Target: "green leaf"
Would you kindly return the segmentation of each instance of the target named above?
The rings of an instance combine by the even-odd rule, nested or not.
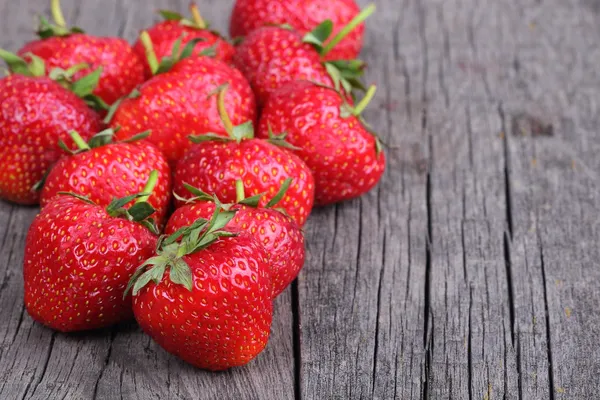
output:
[[[156,210],[147,202],[139,202],[131,206],[128,210],[129,215],[130,215],[133,221],[138,222],[142,221],[154,214]]]
[[[204,49],[200,51],[198,55],[200,56],[211,57],[213,58],[216,57],[217,53],[217,45],[215,44],[211,45],[211,46]]]
[[[260,201],[265,194],[266,193],[261,193],[244,199],[238,202],[238,204],[241,204],[255,208],[259,206],[258,205]]]
[[[99,67],[89,74],[83,77],[76,81],[72,84],[71,91],[77,95],[77,96],[82,98],[86,96],[91,95],[98,84],[103,68]]]
[[[15,54],[7,51],[3,49],[0,49],[0,58],[3,59],[8,66],[10,70],[14,73],[27,76],[32,76],[31,70],[30,72],[29,68],[28,63],[22,58]]]
[[[184,182],[184,186],[190,193],[194,195],[196,199],[200,200],[209,201],[214,201],[214,196],[212,196],[205,192],[189,184]]]
[[[334,65],[329,63],[325,63],[325,67],[334,84],[334,86],[335,90],[339,92],[341,87],[340,85],[342,79],[341,75],[339,71]]]
[[[153,270],[151,269],[146,271],[145,271],[139,278],[135,280],[133,287],[133,293],[132,291],[133,296],[137,295],[140,290],[144,287],[152,280],[153,280]]]
[[[71,196],[76,198],[88,204],[95,205],[97,204],[95,203],[87,197],[82,195],[71,192],[61,192],[63,191],[57,193],[61,195]]]
[[[145,227],[150,230],[150,232],[156,235],[157,235],[161,234],[156,223],[156,221],[152,218],[148,218],[146,219],[138,222]]]
[[[184,16],[181,14],[173,11],[167,10],[158,10],[158,13],[166,20],[172,20],[179,21],[184,19]]]
[[[89,94],[85,96],[84,95],[83,99],[89,107],[97,111],[101,111],[102,110],[106,111],[110,109],[110,107],[103,99],[98,96],[94,94]]]
[[[333,31],[333,23],[331,20],[327,19],[320,24],[312,31],[306,34],[303,38],[303,42],[306,43],[312,44],[319,53],[323,49],[324,43],[330,36]]]
[[[37,56],[32,53],[28,53],[26,54],[31,60],[31,61],[28,66],[30,72],[31,72],[32,76],[39,77],[44,76],[46,71],[45,64],[44,60],[41,58]]]
[[[234,139],[214,133],[204,133],[206,134],[194,135],[189,135],[188,138],[194,143],[201,143],[209,141],[225,142],[229,142],[234,140]]]
[[[119,141],[122,143],[132,143],[145,139],[149,137],[151,133],[151,130],[148,130],[141,132],[129,138]]]
[[[193,287],[193,279],[191,270],[188,264],[184,260],[180,258],[175,260],[172,265],[170,269],[170,279],[173,283],[182,285],[190,291],[192,291]]]
[[[293,180],[292,178],[287,178],[283,183],[280,188],[280,189],[276,195],[267,203],[266,208],[270,208],[274,206],[282,200],[285,194],[289,188]]]
[[[91,138],[88,142],[88,146],[91,148],[95,148],[103,146],[111,143],[114,137],[115,132],[112,128],[108,128],[98,133]]]
[[[139,197],[143,196],[145,195],[135,194],[116,199],[113,199],[107,208],[107,212],[112,216],[121,216],[124,212],[123,207],[127,204]]]
[[[275,134],[272,130],[270,123],[268,123],[268,133],[269,137],[268,142],[279,147],[280,147],[292,150],[301,150],[301,148],[297,147],[286,141],[288,134],[287,132],[283,132],[279,134]]]
[[[233,138],[239,143],[244,139],[253,139],[254,135],[253,121],[248,121],[244,123],[233,127],[232,134]]]
[[[164,245],[169,245],[177,241],[179,237],[201,226],[203,230],[206,225],[210,222],[204,218],[198,218],[192,225],[185,227],[179,229],[164,240]]]
[[[204,41],[206,40],[202,38],[194,38],[187,43],[181,52],[178,56],[178,61],[185,59],[189,57],[193,54],[193,51],[197,43]]]

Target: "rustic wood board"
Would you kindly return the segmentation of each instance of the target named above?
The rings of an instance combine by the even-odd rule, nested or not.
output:
[[[370,63],[366,80],[378,83],[380,89],[367,116],[387,144],[388,171],[379,187],[361,199],[315,211],[306,229],[309,255],[298,281],[277,300],[271,339],[266,351],[249,366],[220,374],[198,371],[162,351],[131,322],[105,331],[73,335],[57,334],[33,322],[23,308],[21,266],[26,229],[38,210],[0,203],[0,399],[333,399],[594,399],[600,392],[600,252],[597,245],[600,240],[600,72],[600,6],[594,0],[377,0],[379,12],[369,21],[364,58]],[[67,19],[98,35],[119,34],[133,41],[140,29],[154,22],[158,7],[185,11],[188,1],[151,0],[63,1]],[[13,51],[31,37],[34,12],[48,8],[46,0],[0,1],[0,46]],[[225,33],[232,1],[199,1],[204,16]]]

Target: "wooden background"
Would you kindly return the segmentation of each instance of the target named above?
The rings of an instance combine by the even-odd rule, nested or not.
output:
[[[164,352],[132,323],[100,332],[70,335],[59,334],[34,323],[24,310],[21,266],[26,229],[38,210],[0,203],[0,399],[437,399],[516,399],[531,400],[596,399],[600,397],[600,221],[600,2],[596,0],[378,0],[378,13],[369,20],[363,57],[369,62],[368,82],[378,82],[380,90],[366,115],[388,145],[388,170],[379,188],[361,199],[315,211],[307,228],[308,260],[297,282],[277,300],[272,338],[265,352],[248,366],[216,375],[196,370]],[[139,30],[155,21],[154,10],[158,7],[186,11],[188,0],[63,0],[67,19],[97,35],[121,35],[133,41]],[[47,0],[0,0],[0,46],[13,51],[32,37],[33,12],[47,9]],[[203,15],[225,32],[232,1],[199,1]]]

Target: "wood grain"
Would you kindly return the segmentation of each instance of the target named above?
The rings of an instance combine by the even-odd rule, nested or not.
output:
[[[367,82],[377,82],[379,90],[366,116],[387,145],[387,172],[378,188],[360,199],[315,211],[306,228],[308,259],[298,281],[278,299],[271,340],[266,351],[249,366],[217,375],[198,371],[162,351],[133,322],[98,332],[73,335],[57,334],[34,323],[23,309],[21,264],[26,230],[37,209],[0,203],[0,399],[317,399],[512,399],[533,400],[594,399],[600,391],[600,276],[599,261],[600,163],[600,72],[600,8],[588,0],[377,0],[379,12],[369,21],[363,58],[368,61]],[[153,11],[161,7],[185,11],[188,1],[129,0],[76,2],[64,0],[67,19],[97,35],[119,34],[133,42],[139,30],[155,21]],[[31,37],[32,13],[48,8],[46,0],[0,1],[0,47],[14,50]],[[225,33],[232,1],[199,1],[204,17]]]

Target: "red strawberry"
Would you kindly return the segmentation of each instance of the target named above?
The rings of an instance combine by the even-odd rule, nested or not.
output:
[[[231,232],[219,231],[233,216],[234,212],[217,210],[210,222],[201,219],[191,226],[162,241],[156,257],[147,260],[132,278],[133,292],[133,306],[136,319],[143,330],[169,352],[200,368],[212,370],[221,370],[246,364],[258,355],[267,344],[272,317],[271,283],[270,268],[264,248],[249,234],[243,233],[233,237]],[[182,232],[184,236],[180,244],[176,242]]]
[[[271,26],[262,27],[251,32],[237,48],[233,60],[234,65],[241,70],[250,83],[255,93],[260,107],[264,106],[269,96],[272,92],[288,82],[296,80],[307,80],[333,87],[349,93],[355,88],[365,90],[359,79],[362,74],[364,64],[358,60],[351,60],[324,62],[325,58],[347,32],[347,28],[330,41],[325,43],[333,31],[333,24],[330,20],[326,20],[303,37],[298,33],[285,27]],[[363,20],[374,11],[374,6],[366,9],[353,20],[348,26],[352,26]]]
[[[27,69],[27,64],[22,63],[19,72],[30,74],[32,76],[12,75],[0,80],[0,198],[23,204],[34,204],[38,202],[39,194],[32,190],[32,186],[42,178],[48,169],[63,153],[58,144],[60,138],[72,147],[72,141],[67,133],[71,130],[77,130],[83,138],[88,138],[100,130],[101,122],[97,114],[88,108],[85,102],[74,94],[49,78],[34,75],[43,75],[43,66],[39,69],[39,63],[31,66],[32,70]],[[9,55],[0,49],[0,56]]]
[[[289,179],[275,198],[265,207],[258,207],[261,195],[245,199],[242,181],[236,181],[236,189],[238,193],[238,204],[234,205],[233,209],[237,210],[235,216],[227,226],[228,230],[235,232],[242,231],[249,233],[262,244],[268,254],[272,273],[273,298],[279,295],[296,277],[303,266],[305,257],[304,236],[299,226],[293,219],[276,209],[272,208],[284,194],[291,181]],[[165,233],[172,234],[183,227],[190,225],[199,218],[210,218],[220,201],[190,186],[189,190],[199,196],[193,202],[177,209],[169,220]]]
[[[374,95],[376,87],[371,87],[363,100],[355,107],[349,106],[337,91],[305,81],[297,81],[288,84],[273,94],[263,111],[261,118],[258,136],[264,138],[270,137],[271,131],[287,133],[287,139],[291,144],[300,149],[293,151],[310,167],[315,179],[315,204],[324,205],[357,197],[374,187],[380,179],[385,169],[385,158],[378,139],[366,128],[360,114]]]
[[[235,51],[234,47],[217,33],[208,29],[206,22],[201,17],[197,6],[192,2],[190,9],[193,18],[192,20],[186,19],[180,14],[174,12],[161,10],[160,13],[165,20],[147,29],[147,32],[152,42],[156,55],[159,59],[170,56],[172,51],[173,46],[180,38],[182,47],[186,45],[193,39],[197,39],[201,40],[194,46],[194,51],[199,52],[208,52],[212,53],[215,59],[229,63]],[[138,40],[133,47],[140,58],[146,61],[146,51],[144,45],[141,40]],[[152,73],[148,64],[146,62],[146,76],[151,77]]]
[[[79,64],[87,64],[88,68],[83,68],[75,74],[74,78],[78,79],[101,67],[101,74],[99,83],[93,93],[106,103],[111,104],[121,97],[129,93],[138,85],[144,81],[144,67],[143,62],[124,39],[113,37],[98,37],[86,34],[79,28],[68,29],[60,8],[59,0],[52,0],[52,12],[56,25],[51,25],[45,18],[41,18],[41,23],[38,33],[41,39],[26,44],[17,54],[26,57],[30,54],[34,54],[44,60],[48,73],[55,68],[68,69]]]
[[[299,225],[303,225],[312,209],[314,193],[314,181],[309,169],[298,157],[273,143],[286,144],[281,140],[276,139],[271,141],[255,139],[251,121],[234,127],[225,109],[224,101],[226,90],[221,88],[218,95],[219,108],[222,112],[223,124],[230,137],[222,137],[214,135],[203,135],[190,138],[198,143],[191,148],[177,164],[174,177],[174,191],[180,195],[191,197],[185,186],[186,183],[205,192],[217,195],[222,201],[232,202],[236,201],[235,181],[241,180],[252,196],[265,192],[260,204],[264,205],[275,196],[286,179],[293,178],[293,183],[279,204]],[[179,200],[176,205],[180,206],[184,203]]]
[[[195,42],[190,42],[181,53],[175,48],[176,57],[164,59],[160,66],[156,62],[156,57],[151,55],[148,59],[153,59],[154,71],[166,70],[148,81],[140,87],[138,96],[125,99],[116,110],[110,126],[121,127],[116,136],[121,140],[131,137],[141,130],[153,130],[148,140],[164,152],[170,162],[178,161],[191,146],[188,135],[214,132],[225,135],[217,107],[215,96],[210,96],[220,85],[228,83],[230,88],[227,94],[226,103],[227,112],[233,115],[234,123],[239,124],[256,119],[256,108],[254,96],[248,83],[240,72],[224,63],[208,57],[189,57]],[[180,57],[184,57],[180,62],[176,59]]]
[[[332,20],[335,36],[360,13],[360,9],[354,0],[331,0],[327,1],[317,0],[237,0],[232,13],[230,27],[230,33],[232,37],[245,36],[259,27],[277,24],[288,24],[303,35],[308,33],[323,21]],[[353,59],[357,57],[362,47],[364,28],[364,23],[358,23],[326,56],[326,60],[347,59]]]
[[[167,161],[163,154],[154,146],[145,142],[121,142],[111,143],[114,132],[111,128],[93,137],[88,143],[84,142],[76,132],[71,132],[71,136],[80,148],[68,156],[63,156],[52,169],[46,179],[41,195],[41,205],[45,206],[60,192],[73,192],[87,197],[100,206],[108,206],[114,198],[120,198],[143,191],[144,186],[151,174],[155,169],[157,184],[150,197],[147,201],[157,210],[155,214],[157,220],[162,227],[169,206],[171,193],[171,172]],[[141,139],[147,136],[147,131],[136,138]]]
[[[144,221],[153,211],[152,207],[142,201],[128,210],[122,208],[131,198],[118,200],[105,209],[80,196],[72,195],[62,195],[53,199],[34,220],[27,235],[23,268],[25,305],[28,312],[35,320],[53,329],[65,332],[102,328],[130,318],[132,314],[131,298],[122,298],[127,283],[140,263],[152,255],[155,249],[157,239],[146,226],[138,221]]]

